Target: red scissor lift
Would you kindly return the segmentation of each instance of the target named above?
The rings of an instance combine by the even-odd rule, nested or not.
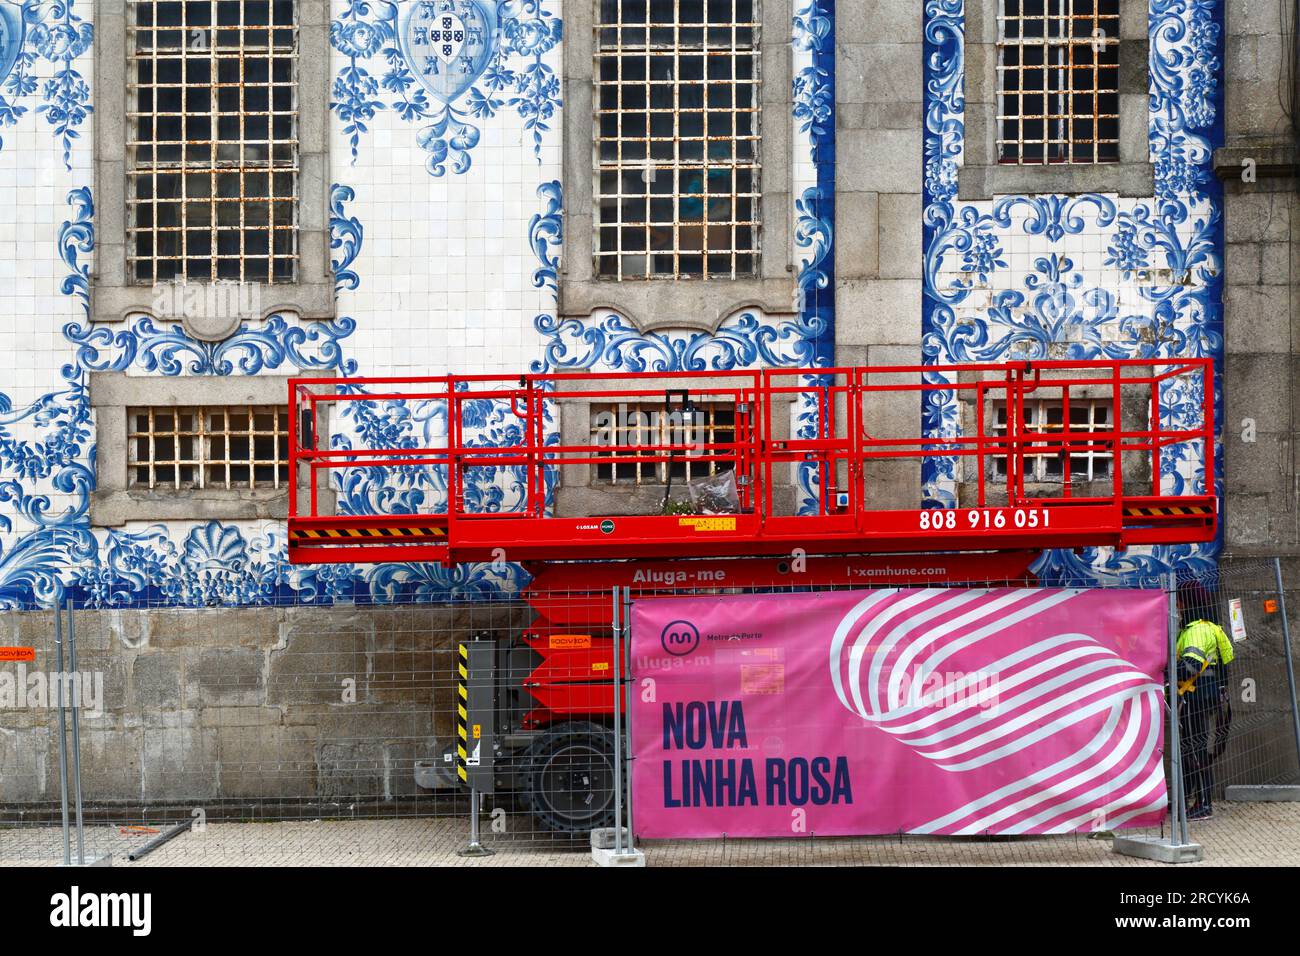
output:
[[[625,586],[635,595],[683,591],[1031,580],[1029,564],[1044,549],[1207,542],[1216,537],[1217,499],[1209,494],[1163,494],[1160,463],[1169,455],[1189,473],[1214,474],[1213,360],[1183,359],[714,371],[342,379],[300,378],[289,381],[292,411],[289,557],[295,563],[519,561],[534,575],[524,594],[536,613],[526,630],[501,642],[501,671],[522,676],[502,691],[502,723],[517,746],[555,760],[555,740],[576,740],[592,760],[605,760],[604,729],[613,709],[611,588]],[[554,492],[572,474],[581,482],[626,466],[680,474],[688,461],[693,469],[734,472],[737,505],[726,514],[555,514]],[[324,515],[320,491],[340,469],[425,469],[447,485],[446,504],[419,514]],[[336,423],[351,404],[379,409],[392,401],[446,420],[446,442],[422,447],[330,447],[321,413],[328,408]],[[673,426],[649,440],[636,428],[582,431],[594,440],[570,442],[565,415],[589,416],[590,407],[661,409]],[[522,492],[517,507],[505,512],[478,509],[467,489],[494,469],[509,469]],[[958,508],[923,507],[919,472],[898,468],[943,460]],[[604,817],[575,811],[547,799],[538,816],[555,829],[587,829]],[[941,436],[918,434],[925,402],[958,410]],[[729,426],[720,434],[690,424],[700,405],[729,409]],[[1112,464],[1104,481],[1072,474],[1074,460],[1104,455]],[[814,475],[812,506],[794,507],[794,471]],[[499,412],[496,444],[470,426],[485,406]],[[1029,404],[1047,401],[1060,408],[1057,425],[1026,414]],[[1053,483],[1035,481],[1034,460],[1047,457],[1060,463]],[[1108,410],[1078,426],[1070,408],[1084,405]],[[522,790],[538,789],[544,768],[514,782]],[[1174,427],[1165,410],[1176,396],[1181,421]],[[796,580],[790,556],[800,557]]]

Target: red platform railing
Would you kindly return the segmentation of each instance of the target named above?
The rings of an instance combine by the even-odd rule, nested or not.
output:
[[[289,550],[293,562],[547,560],[784,554],[798,547],[809,555],[1133,545],[1209,541],[1215,535],[1217,502],[1212,493],[1171,495],[1162,491],[1161,464],[1170,461],[1188,477],[1214,475],[1213,365],[1210,359],[1186,359],[717,371],[345,379],[300,377],[289,381],[292,415]],[[720,514],[663,513],[657,505],[664,483],[619,496],[612,465],[680,474],[688,462],[693,470],[731,471],[735,475],[736,505]],[[446,486],[446,497],[400,514],[333,514],[328,507],[341,475],[390,485],[419,468],[428,487]],[[329,435],[348,431],[347,421],[393,407],[446,423],[445,433],[428,442],[408,436],[391,447],[332,446]],[[672,427],[646,442],[630,427],[593,440],[589,419],[592,405],[660,409]],[[922,499],[920,472],[926,462],[943,462],[943,486],[960,506],[938,509]],[[732,411],[725,441],[684,421],[700,401]],[[1110,476],[1091,482],[1072,473],[1072,459],[1091,454],[1110,458]],[[1060,425],[1048,427],[1025,416],[1026,402],[1060,403]],[[921,434],[922,407],[928,402],[956,419],[933,434]],[[1070,410],[1081,402],[1110,410],[1102,425],[1076,426]],[[1060,478],[1036,480],[1032,461],[1045,456],[1060,461]],[[484,506],[481,491],[495,482],[510,507]],[[475,425],[487,409],[497,418],[494,434]],[[991,418],[1004,408],[1002,428]]]

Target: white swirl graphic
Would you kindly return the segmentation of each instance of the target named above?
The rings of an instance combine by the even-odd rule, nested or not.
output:
[[[915,828],[910,832],[944,834],[1071,832],[1082,827],[1109,828],[1165,806],[1161,745],[1162,686],[1111,648],[1079,629],[1018,643],[1008,633],[1047,611],[1067,604],[1084,591],[1032,589],[889,589],[870,592],[840,620],[831,640],[829,663],[833,688],[841,704],[946,772],[962,774],[988,767],[1000,772],[999,786]]]

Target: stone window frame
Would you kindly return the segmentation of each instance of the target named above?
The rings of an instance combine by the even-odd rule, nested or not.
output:
[[[1119,95],[1119,163],[1017,165],[999,163],[997,141],[998,89],[998,15],[1002,8],[1002,0],[965,4],[965,135],[963,164],[959,170],[958,199],[966,201],[987,200],[999,195],[1109,193],[1132,198],[1154,197],[1154,168],[1150,161],[1149,118],[1149,4],[1144,0],[1120,0]]]
[[[759,40],[760,111],[760,212],[758,274],[748,278],[606,280],[595,275],[593,251],[597,226],[594,205],[595,137],[591,134],[594,122],[594,31],[598,0],[580,0],[566,4],[563,52],[563,180],[566,199],[565,248],[561,261],[557,309],[562,318],[583,318],[607,308],[629,320],[641,333],[668,328],[687,328],[715,332],[727,317],[750,307],[770,317],[798,315],[797,272],[793,248],[793,121],[792,106],[793,49],[790,40],[793,0],[756,0],[761,28]]]
[[[330,21],[328,0],[297,0],[299,15],[298,87],[297,92],[299,153],[298,246],[300,252],[295,283],[258,283],[260,316],[186,314],[180,318],[187,333],[202,341],[220,341],[236,331],[242,318],[264,318],[277,313],[295,313],[300,319],[332,320],[336,315],[334,279],[329,254],[329,157]],[[127,269],[127,81],[130,62],[127,47],[126,0],[95,0],[94,88],[95,92],[94,181],[97,210],[95,267],[92,274],[90,320],[99,323],[123,322],[131,315],[145,314],[161,319],[154,308],[154,286],[132,283]],[[188,284],[201,286],[209,283],[186,280]]]
[[[91,498],[90,517],[92,527],[113,527],[136,521],[285,520],[288,510],[288,485],[279,489],[261,488],[150,489],[129,486],[129,450],[127,444],[127,408],[145,406],[193,406],[288,405],[288,375],[225,376],[132,376],[122,372],[91,372],[89,378],[89,398],[95,414],[96,448],[96,488]],[[333,514],[335,496],[328,480],[328,470],[321,469],[317,477],[318,506],[321,514]],[[318,412],[318,433],[329,434],[328,402]]]

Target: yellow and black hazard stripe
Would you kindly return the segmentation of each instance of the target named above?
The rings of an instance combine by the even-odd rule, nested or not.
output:
[[[461,642],[458,646],[457,677],[456,726],[457,732],[456,751],[457,755],[456,766],[458,777],[463,782],[468,782],[468,749],[469,745],[468,722],[468,646]]]
[[[1211,507],[1203,505],[1192,505],[1188,506],[1134,506],[1125,508],[1125,516],[1130,517],[1202,517],[1212,515],[1213,511]]]
[[[328,528],[324,529],[304,528],[290,528],[290,538],[295,541],[331,541],[361,539],[378,540],[398,540],[421,537],[445,537],[446,529],[437,525],[417,527]]]

